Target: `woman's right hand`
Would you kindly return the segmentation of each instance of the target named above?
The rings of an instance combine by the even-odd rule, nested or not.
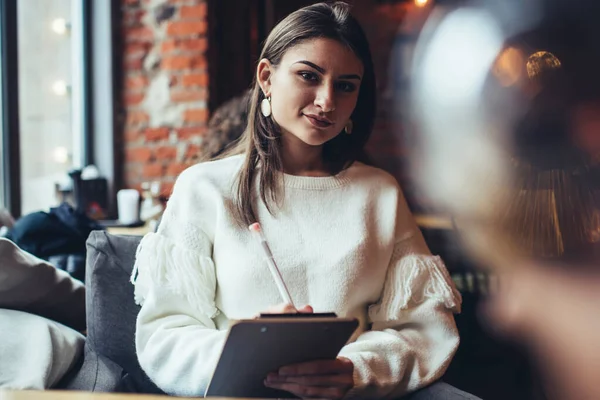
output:
[[[314,312],[312,307],[310,305],[306,305],[302,307],[298,308],[286,303],[282,303],[284,304],[280,304],[273,306],[269,307],[267,310],[262,312],[262,314],[278,314],[299,313],[305,313],[309,314]]]

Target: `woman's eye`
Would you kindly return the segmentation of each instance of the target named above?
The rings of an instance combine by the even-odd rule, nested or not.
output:
[[[300,72],[299,74],[303,79],[307,81],[311,81],[315,82],[318,81],[318,76],[317,78],[316,74],[309,72]]]
[[[337,89],[343,92],[349,93],[355,91],[356,89],[356,85],[350,82],[338,82],[336,85]]]

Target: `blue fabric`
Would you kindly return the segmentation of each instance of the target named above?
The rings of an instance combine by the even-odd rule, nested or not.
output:
[[[98,223],[90,219],[85,215],[75,210],[66,202],[57,207],[51,209],[49,213],[43,212],[37,212],[26,215],[19,219],[8,233],[7,238],[15,243],[22,249],[40,258],[47,260],[53,255],[74,254],[86,254],[86,241],[91,231],[104,229]]]

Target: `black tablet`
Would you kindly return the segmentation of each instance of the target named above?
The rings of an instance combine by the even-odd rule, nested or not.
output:
[[[295,315],[270,315],[251,320],[242,320],[234,322],[230,328],[223,350],[206,392],[204,396],[278,398],[293,398],[294,396],[289,393],[266,387],[264,381],[267,375],[283,366],[316,360],[335,359],[342,348],[352,336],[358,325],[358,320],[325,316]]]

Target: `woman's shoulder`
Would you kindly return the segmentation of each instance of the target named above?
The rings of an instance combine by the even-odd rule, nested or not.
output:
[[[220,184],[233,182],[237,174],[240,170],[244,159],[244,155],[237,155],[211,161],[202,162],[189,167],[181,173],[177,180],[189,184],[214,183]]]
[[[241,168],[243,161],[243,156],[233,156],[222,159],[199,163],[189,167],[180,174],[175,183],[171,197],[185,198],[197,200],[217,197],[230,197],[233,193],[235,181],[237,174]]]
[[[369,187],[385,190],[400,191],[400,187],[398,182],[395,177],[383,169],[357,161],[356,160],[348,170],[348,175],[353,181]]]

